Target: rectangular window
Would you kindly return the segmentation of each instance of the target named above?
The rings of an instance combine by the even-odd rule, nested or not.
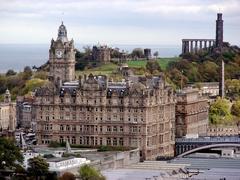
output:
[[[122,146],[123,146],[123,138],[119,138],[119,145]]]
[[[110,132],[111,130],[111,126],[107,126],[107,132]]]
[[[64,131],[64,126],[62,125],[60,125],[60,130],[63,131]]]
[[[123,132],[123,126],[120,126],[120,132]]]
[[[100,136],[99,144],[102,145],[102,138]]]

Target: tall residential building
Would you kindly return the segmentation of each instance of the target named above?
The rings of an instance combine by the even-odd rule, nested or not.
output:
[[[34,105],[36,111],[37,133],[38,144],[47,144],[52,141],[65,142],[67,141],[71,144],[78,144],[92,146],[99,146],[103,145],[116,146],[139,147],[142,159],[154,159],[158,156],[174,156],[175,128],[175,100],[172,88],[166,84],[165,80],[162,76],[154,77],[129,77],[125,81],[119,82],[109,82],[107,76],[93,76],[91,73],[89,76],[79,77],[79,79],[74,81],[64,82],[60,87],[56,87],[54,83],[49,83],[48,85],[37,90],[35,95],[36,99]],[[50,69],[50,74],[53,74],[54,69]],[[62,71],[62,77],[64,77],[65,71]],[[62,61],[55,61],[61,63]]]
[[[190,89],[184,89],[182,90],[177,93],[176,114],[176,137],[182,137],[188,135],[196,135],[203,136],[207,135],[208,119],[208,107],[209,107],[207,99],[205,99],[199,96],[199,91],[198,89],[194,89],[188,88]]]
[[[33,105],[34,98],[32,97],[18,96],[16,101],[17,105],[16,107],[17,111],[17,125],[19,128],[30,129],[30,128],[34,130],[36,129],[35,114],[34,110]]]

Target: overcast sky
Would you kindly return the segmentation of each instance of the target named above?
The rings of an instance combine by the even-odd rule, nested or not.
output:
[[[77,0],[20,0],[0,0],[0,43],[18,43],[22,44],[29,43],[34,43],[49,44],[51,39],[57,37],[57,30],[63,19],[68,31],[68,37],[74,39],[76,43],[83,44],[89,43],[92,44],[100,43],[105,44],[134,44],[181,45],[181,38],[215,38],[215,21],[217,12],[223,12],[224,24],[224,40],[234,44],[240,45],[240,0]]]

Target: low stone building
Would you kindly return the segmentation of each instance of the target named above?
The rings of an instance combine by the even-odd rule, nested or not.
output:
[[[105,63],[106,62],[110,62],[111,58],[111,48],[110,48],[105,45],[106,46],[102,46],[98,45],[100,46],[93,46],[92,51],[92,59],[93,61]]]
[[[207,99],[202,98],[199,94],[199,90],[198,89],[194,89],[188,88],[177,92],[176,114],[176,137],[181,137],[192,134],[198,134],[199,136],[203,136],[207,135],[208,119],[208,111],[209,107]]]
[[[133,72],[131,68],[129,68],[128,64],[124,63],[122,63],[119,67],[119,69],[118,69],[121,74],[125,77],[127,77],[133,75]]]
[[[152,58],[151,49],[147,48],[145,48],[144,51],[144,57],[148,60],[150,60]]]
[[[229,126],[219,125],[211,125],[213,126],[209,126],[208,129],[208,136],[238,136],[240,133],[240,127],[236,125]]]
[[[11,99],[11,95],[9,91],[10,90],[6,90],[6,92],[4,96],[4,102],[0,102],[0,131],[9,130],[15,130],[16,126],[16,103],[12,102]]]

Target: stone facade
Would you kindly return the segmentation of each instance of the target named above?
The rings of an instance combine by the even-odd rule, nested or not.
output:
[[[176,137],[181,137],[192,134],[197,134],[200,136],[204,136],[207,134],[208,120],[208,107],[209,107],[207,99],[202,99],[204,98],[199,97],[199,91],[196,89],[185,89],[177,93],[176,115]]]
[[[63,24],[59,27],[57,40],[55,41],[52,39],[50,48],[49,53],[49,63],[50,67],[49,78],[59,85],[60,84],[67,81],[73,81],[75,78],[75,53],[74,44],[73,40],[69,41],[68,41],[66,28]]]
[[[152,57],[151,53],[151,49],[146,48],[145,50],[144,48],[144,57],[148,60],[150,60]]]
[[[10,90],[6,90],[5,96],[4,98],[4,102],[1,102],[0,105],[0,131],[9,130],[15,130],[16,126],[16,103],[12,102],[11,101],[11,95],[9,91]]]
[[[54,87],[40,88],[36,94],[36,113],[38,140],[38,144],[47,144],[51,141],[65,142],[67,140],[72,144],[78,144],[95,146],[100,145],[123,146],[140,147],[141,156],[145,159],[153,159],[159,156],[173,156],[174,140],[175,105],[173,93],[171,88],[166,86],[164,82],[159,76],[152,79],[144,78],[136,82],[133,81],[113,83],[108,82],[107,77],[90,75],[80,81],[78,86],[62,86],[60,92],[54,91]]]
[[[92,59],[93,61],[105,63],[106,62],[110,62],[111,58],[111,48],[110,48],[106,46],[93,46],[92,51]]]
[[[34,130],[37,128],[35,128],[36,124],[35,119],[35,114],[34,110],[33,105],[34,98],[32,97],[24,97],[21,96],[17,97],[17,108],[16,106],[17,112],[17,126],[20,128],[28,129],[30,128]]]

